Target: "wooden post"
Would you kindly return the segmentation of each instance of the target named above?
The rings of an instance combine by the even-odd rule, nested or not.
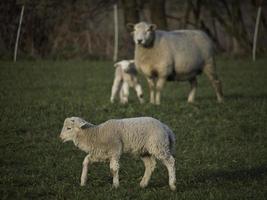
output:
[[[118,57],[118,11],[117,4],[115,4],[114,7],[114,51],[113,60],[114,62],[117,61]]]
[[[254,34],[253,43],[253,48],[252,53],[253,61],[257,60],[256,59],[256,54],[257,40],[259,25],[260,20],[261,12],[262,7],[260,5],[258,8],[256,21]]]
[[[20,34],[22,21],[23,19],[24,10],[24,6],[23,4],[21,11],[19,23],[19,26],[18,27],[16,40],[14,54],[14,62],[16,62],[17,54],[18,45]]]

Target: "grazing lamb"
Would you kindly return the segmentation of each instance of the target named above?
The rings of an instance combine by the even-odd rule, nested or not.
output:
[[[114,80],[111,93],[110,101],[113,103],[116,96],[119,91],[120,97],[120,102],[124,104],[128,102],[129,90],[130,87],[134,88],[137,94],[140,103],[144,103],[142,88],[140,84],[138,82],[137,75],[137,71],[133,60],[123,60],[114,64],[114,67],[116,67]]]
[[[144,175],[140,183],[140,187],[146,187],[150,179],[152,173],[156,165],[156,159],[160,160],[167,168],[169,176],[169,185],[172,191],[176,189],[175,162],[174,156],[175,148],[175,136],[168,126],[157,120],[150,117],[129,118],[114,120],[116,119],[109,120],[99,125],[93,125],[78,117],[73,117],[69,118],[66,118],[61,132],[60,137],[64,142],[69,141],[73,141],[76,146],[89,154],[84,158],[81,179],[81,186],[84,186],[86,183],[89,163],[104,161],[109,161],[111,172],[113,176],[113,185],[116,189],[119,185],[119,160],[122,153],[131,153],[140,156],[144,163],[145,167]]]
[[[223,102],[223,97],[221,83],[218,78],[215,69],[214,50],[212,42],[204,32],[195,30],[185,30],[165,32],[167,31],[156,30],[156,25],[143,22],[135,24],[128,24],[129,28],[133,29],[133,36],[135,44],[135,62],[138,71],[140,71],[145,75],[149,85],[150,91],[150,102],[154,104],[160,104],[160,93],[166,80],[189,81],[191,85],[191,90],[188,97],[188,102],[194,102],[195,95],[197,84],[197,75],[204,71],[214,87],[217,97],[218,102]],[[155,96],[154,89],[156,93]]]

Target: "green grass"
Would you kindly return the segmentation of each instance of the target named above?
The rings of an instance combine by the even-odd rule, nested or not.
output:
[[[186,101],[189,88],[189,83],[179,83],[171,82],[166,84],[162,96],[162,105],[154,106],[149,104],[139,105],[136,97],[131,90],[129,105],[109,104],[110,91],[113,78],[113,68],[111,62],[76,61],[25,61],[14,63],[0,61],[0,131],[1,135],[0,144],[1,149],[0,160],[0,199],[162,199],[266,199],[267,193],[267,132],[266,128],[267,116],[267,59],[263,58],[254,63],[245,59],[236,59],[218,58],[218,72],[223,84],[225,96],[225,104],[217,104],[213,89],[205,76],[199,77],[196,104],[190,106]],[[112,189],[111,179],[108,163],[95,164],[89,167],[89,174],[88,185],[84,187],[79,186],[82,163],[85,154],[79,150],[71,143],[62,144],[58,137],[62,127],[64,119],[70,116],[80,116],[95,124],[100,123],[111,118],[118,118],[144,116],[151,116],[159,119],[171,127],[176,134],[177,144],[176,150],[177,192],[170,192],[166,170],[159,162],[147,189],[140,189],[139,185],[144,169],[142,161],[125,156],[121,159],[120,180],[120,189]],[[146,82],[142,79],[146,101],[148,103],[148,91]]]

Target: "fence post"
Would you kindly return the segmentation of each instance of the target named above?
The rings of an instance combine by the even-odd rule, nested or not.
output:
[[[256,55],[257,39],[259,27],[259,23],[260,21],[261,11],[262,7],[260,5],[258,8],[256,21],[254,34],[253,43],[253,48],[252,53],[253,61],[257,60],[256,59]]]
[[[114,6],[114,51],[113,60],[114,62],[117,61],[118,57],[118,11],[117,4],[114,4],[113,8]]]
[[[24,10],[24,6],[23,4],[21,11],[19,23],[19,26],[18,27],[16,40],[14,54],[14,62],[16,62],[17,54],[18,45],[20,34],[22,21],[23,19]]]

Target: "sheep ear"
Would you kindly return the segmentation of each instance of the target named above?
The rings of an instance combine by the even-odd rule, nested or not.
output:
[[[154,31],[157,29],[157,25],[155,24],[151,24],[149,28],[149,30]]]
[[[126,26],[129,31],[133,31],[134,30],[134,26],[136,26],[132,23],[127,23],[127,25]]]
[[[91,124],[83,120],[84,121],[79,122],[79,128],[84,129],[89,128],[93,126],[93,124]]]
[[[115,68],[120,67],[120,64],[119,63],[115,63],[114,66]]]

